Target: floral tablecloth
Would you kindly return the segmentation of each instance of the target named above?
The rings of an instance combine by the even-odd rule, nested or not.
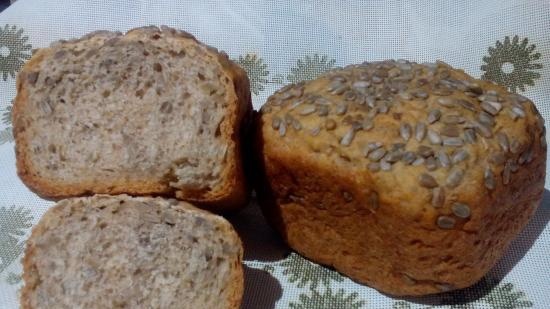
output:
[[[124,31],[137,26],[164,24],[189,31],[205,42],[224,50],[246,70],[250,76],[254,107],[258,109],[274,90],[286,84],[313,78],[332,68],[358,62],[391,58],[403,58],[421,62],[440,59],[477,77],[494,81],[533,99],[545,119],[550,119],[550,4],[546,1],[374,1],[347,0],[331,1],[312,0],[156,1],[19,0],[0,14],[0,308],[18,308],[17,294],[22,284],[20,259],[31,228],[52,203],[41,199],[27,189],[16,176],[10,107],[15,94],[15,76],[35,48],[47,46],[51,41],[81,36],[93,30],[103,29]],[[392,298],[354,282],[331,270],[312,263],[289,250],[266,224],[254,201],[240,213],[230,218],[241,235],[245,245],[246,285],[243,308],[335,309],[384,308],[550,308],[550,230],[547,226],[550,216],[550,192],[546,191],[543,202],[533,219],[510,247],[506,255],[482,281],[466,290],[422,298]]]

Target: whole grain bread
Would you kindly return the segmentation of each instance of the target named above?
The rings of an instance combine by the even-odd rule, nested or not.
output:
[[[243,290],[242,248],[240,240],[230,224],[223,218],[198,209],[186,202],[157,198],[97,195],[92,197],[66,199],[49,209],[34,228],[28,241],[23,262],[23,272],[24,286],[21,293],[22,309],[55,308],[189,308],[195,309],[228,308],[236,309],[240,307]]]
[[[248,194],[243,172],[240,137],[246,129],[252,110],[248,79],[245,72],[222,52],[201,43],[188,33],[165,27],[159,28],[152,26],[130,30],[127,34],[105,31],[98,31],[74,40],[57,42],[48,48],[39,49],[25,65],[17,79],[17,94],[13,109],[13,117],[18,173],[25,184],[42,196],[55,199],[94,193],[174,196],[218,210],[226,210],[244,205]]]
[[[293,249],[314,261],[331,266],[353,279],[393,295],[419,295],[443,292],[470,286],[484,276],[504,253],[507,247],[535,212],[542,198],[546,167],[546,143],[544,121],[531,101],[490,82],[476,79],[443,63],[419,64],[406,61],[385,61],[350,66],[332,71],[313,81],[290,85],[276,92],[261,109],[257,139],[260,168],[265,174],[258,192],[265,213]]]

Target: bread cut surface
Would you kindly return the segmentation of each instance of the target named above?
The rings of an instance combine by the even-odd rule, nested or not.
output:
[[[316,80],[287,86],[274,94],[262,108],[257,143],[260,163],[265,174],[259,193],[265,212],[293,249],[313,260],[328,265],[358,281],[393,295],[420,295],[447,291],[472,285],[490,270],[536,210],[542,198],[546,167],[546,145],[544,121],[530,100],[487,81],[478,80],[441,62],[423,65],[404,61],[386,61],[351,66],[329,72]]]
[[[210,204],[220,209],[242,205],[246,197],[241,158],[240,134],[251,108],[248,80],[244,71],[216,50],[199,42],[189,34],[165,27],[145,27],[132,30],[125,34],[103,31],[92,33],[80,39],[60,42],[48,48],[38,50],[19,75],[17,87],[18,91],[13,111],[18,172],[25,183],[42,196],[56,198],[94,193],[127,193],[137,195],[158,194],[173,195],[186,200]]]
[[[242,248],[237,234],[225,219],[198,209],[185,202],[156,198],[134,198],[124,195],[115,196],[98,195],[91,197],[66,199],[49,209],[34,228],[28,241],[23,264],[24,285],[21,295],[22,309],[55,308],[205,308],[239,308],[243,291]]]

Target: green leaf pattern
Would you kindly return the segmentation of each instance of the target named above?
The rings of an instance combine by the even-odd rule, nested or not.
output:
[[[363,308],[365,301],[357,299],[359,295],[355,292],[351,293],[347,293],[342,289],[335,293],[328,287],[324,292],[321,293],[315,290],[312,290],[311,295],[304,293],[299,295],[299,298],[297,302],[289,302],[289,309],[337,309],[335,308],[358,309]]]
[[[22,207],[17,207],[13,206],[9,208],[3,207],[0,208],[0,273],[4,271],[8,266],[20,256],[24,248],[24,242],[22,239],[26,232],[32,225],[31,221],[32,217],[29,210]]]
[[[26,60],[30,59],[32,46],[28,42],[29,37],[23,35],[24,30],[20,28],[18,29],[15,25],[11,25],[6,24],[3,29],[0,26],[0,72],[4,81],[8,80],[8,76],[15,78],[16,74],[22,67]]]

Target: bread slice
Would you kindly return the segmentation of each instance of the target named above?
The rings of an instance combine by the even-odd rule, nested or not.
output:
[[[144,195],[157,194],[174,196],[201,204],[208,204],[220,210],[243,205],[247,197],[242,165],[240,136],[252,110],[248,79],[245,72],[224,54],[199,42],[190,34],[165,27],[145,27],[131,30],[126,34],[103,31],[94,32],[80,39],[61,42],[37,51],[18,76],[17,87],[18,91],[13,110],[18,173],[28,186],[42,196],[54,199],[96,193]]]
[[[209,308],[239,308],[243,292],[242,246],[240,240],[230,224],[223,218],[198,209],[185,202],[158,198],[97,195],[92,197],[66,199],[49,209],[34,228],[28,241],[23,264],[24,286],[21,293],[21,305],[23,309],[40,308]]]

